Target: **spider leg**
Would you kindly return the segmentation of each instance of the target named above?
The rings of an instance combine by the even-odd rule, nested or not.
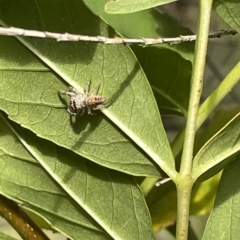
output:
[[[101,84],[100,84],[93,90],[95,91],[95,95],[97,95],[98,92]]]
[[[87,107],[88,111],[89,116],[90,115],[95,115],[90,111],[92,110],[91,107]]]
[[[67,112],[71,115],[77,116],[75,115],[78,114],[74,112],[71,106],[68,106]]]
[[[61,91],[61,90],[57,92],[62,95],[67,95],[67,91]]]
[[[84,95],[88,95],[89,93],[90,86],[91,82],[91,77],[85,86],[83,90],[84,90]]]
[[[101,109],[105,107],[103,104],[99,104],[101,105],[98,105],[92,108],[93,110],[97,110]]]
[[[81,94],[81,92],[80,92],[75,88],[71,86],[69,86],[69,92],[75,93],[75,95]]]
[[[65,91],[58,91],[58,93],[62,95],[66,95],[72,97],[76,96],[76,93],[75,92]]]
[[[78,111],[79,115],[83,115],[85,112],[85,108],[80,109]]]

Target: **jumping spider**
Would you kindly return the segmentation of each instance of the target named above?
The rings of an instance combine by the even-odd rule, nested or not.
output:
[[[70,97],[70,102],[67,110],[70,114],[75,116],[79,114],[82,115],[84,114],[86,107],[87,109],[89,114],[93,115],[94,114],[90,111],[93,110],[97,110],[103,108],[104,106],[103,104],[106,100],[103,96],[97,95],[100,85],[96,88],[95,93],[96,94],[92,94],[89,92],[90,84],[91,80],[90,79],[84,88],[84,94],[83,94],[79,92],[74,88],[70,86],[68,91],[59,91],[59,94],[64,95],[66,95]]]

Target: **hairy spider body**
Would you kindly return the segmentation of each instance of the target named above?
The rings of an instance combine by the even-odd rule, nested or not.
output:
[[[90,107],[93,107],[94,108],[100,104],[104,103],[105,102],[105,98],[99,95],[94,95],[86,97],[86,105]]]
[[[69,105],[67,111],[72,115],[77,115],[79,112],[81,116],[84,112],[83,108],[84,110],[86,106],[85,96],[82,94],[75,94],[77,95],[72,95],[70,96],[70,100]],[[72,93],[74,93],[73,91]]]
[[[70,97],[70,102],[67,111],[72,115],[79,115],[77,114],[83,115],[85,111],[86,107],[88,111],[88,114],[92,114],[91,110],[95,110],[103,108],[104,107],[103,103],[107,100],[105,98],[99,95],[96,95],[100,86],[99,85],[96,89],[96,94],[90,94],[89,92],[90,80],[84,88],[84,94],[80,93],[75,89],[73,87],[69,87],[69,91],[59,91],[59,94],[64,95],[66,95]]]

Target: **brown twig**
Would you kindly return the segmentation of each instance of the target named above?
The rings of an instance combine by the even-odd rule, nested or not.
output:
[[[55,41],[77,41],[94,42],[108,44],[122,44],[127,45],[138,44],[146,46],[149,45],[161,44],[165,43],[172,44],[178,44],[184,42],[190,42],[196,40],[196,35],[181,36],[173,38],[144,38],[138,39],[118,38],[120,37],[113,38],[109,38],[101,36],[90,36],[80,35],[65,33],[56,33],[44,31],[28,30],[23,29],[19,28],[11,27],[8,28],[0,27],[0,35],[11,36],[37,37],[38,38],[52,38],[57,40]],[[219,32],[209,33],[209,38],[219,38],[228,35],[234,35],[238,32],[234,30],[222,30]]]
[[[0,212],[1,216],[5,218],[12,226],[24,240],[50,240],[45,234],[29,217],[15,202],[7,198],[2,195],[0,195]]]

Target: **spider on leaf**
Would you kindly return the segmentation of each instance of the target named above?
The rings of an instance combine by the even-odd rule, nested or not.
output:
[[[103,96],[97,95],[100,85],[95,89],[95,94],[91,94],[90,91],[90,85],[91,81],[90,79],[82,91],[85,93],[81,93],[71,86],[69,87],[69,91],[59,91],[59,94],[64,95],[66,95],[70,97],[70,102],[67,110],[70,114],[75,116],[79,114],[79,115],[83,115],[85,112],[86,107],[89,114],[93,115],[92,110],[96,110],[100,109],[104,107],[104,103],[106,100]]]

